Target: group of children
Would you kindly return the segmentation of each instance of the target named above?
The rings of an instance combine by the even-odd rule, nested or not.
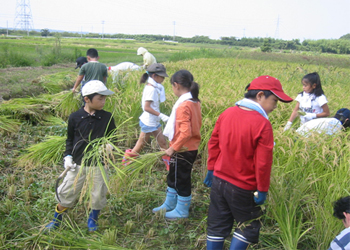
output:
[[[211,188],[207,233],[207,249],[222,249],[226,238],[231,232],[234,222],[239,223],[233,234],[230,249],[247,249],[250,243],[257,243],[261,224],[259,218],[262,214],[260,206],[265,202],[269,188],[274,145],[273,132],[268,116],[277,106],[278,101],[289,103],[294,100],[283,92],[281,82],[275,77],[264,75],[254,79],[246,88],[245,98],[235,103],[235,107],[230,107],[219,116],[208,144],[208,171],[204,183]],[[191,178],[192,166],[196,159],[201,138],[200,132],[202,120],[199,96],[199,85],[195,82],[192,74],[186,70],[179,70],[171,76],[170,81],[173,92],[178,98],[169,116],[160,112],[160,103],[166,101],[163,81],[168,75],[164,66],[158,62],[148,66],[140,81],[145,84],[141,103],[143,112],[139,118],[141,133],[135,146],[124,153],[123,164],[128,164],[139,154],[151,135],[156,138],[160,148],[168,157],[168,168],[166,196],[162,205],[153,209],[153,213],[164,210],[166,219],[173,220],[189,217],[189,209],[192,197],[191,192]],[[114,132],[115,126],[111,113],[102,110],[107,96],[114,93],[105,87],[104,69],[100,68],[96,54],[87,54],[89,63],[82,65],[74,90],[85,76],[85,83],[81,89],[85,104],[81,109],[70,115],[68,122],[68,132],[64,162],[64,166],[70,170],[58,190],[58,194],[61,199],[57,206],[52,222],[45,227],[50,230],[58,228],[64,211],[73,207],[86,177],[85,170],[80,170],[82,158],[90,141]],[[305,112],[300,116],[302,124],[313,119],[329,116],[329,109],[322,89],[319,74],[311,73],[302,78],[303,92],[296,97],[297,103],[284,130],[289,130],[299,111]],[[98,213],[106,204],[106,188],[100,168],[95,168],[94,182],[91,194],[91,211],[88,221],[88,229],[92,232],[97,230]],[[350,115],[350,111],[345,116],[343,111],[337,118],[345,128]],[[101,71],[102,78],[90,80],[91,71]],[[162,132],[160,121],[166,122],[166,126]],[[74,181],[79,171],[78,181]]]

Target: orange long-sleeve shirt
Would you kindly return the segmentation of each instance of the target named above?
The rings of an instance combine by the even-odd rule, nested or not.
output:
[[[202,123],[201,108],[199,102],[195,102],[188,100],[180,104],[176,111],[175,131],[174,136],[169,145],[176,151],[180,151],[181,147],[187,147],[188,151],[197,150],[199,146],[201,138],[200,131]]]

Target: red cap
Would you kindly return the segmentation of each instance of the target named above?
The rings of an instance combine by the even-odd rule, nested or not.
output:
[[[256,78],[251,82],[249,88],[248,86],[248,90],[268,90],[270,91],[283,102],[289,102],[293,101],[293,99],[284,93],[282,86],[280,82],[277,78],[271,76],[265,75]]]

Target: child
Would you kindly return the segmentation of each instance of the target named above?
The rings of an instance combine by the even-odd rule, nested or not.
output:
[[[85,57],[78,57],[76,61],[76,65],[75,69],[80,68],[86,63],[88,63],[87,58]]]
[[[350,196],[345,197],[341,198],[335,202],[334,203],[334,211],[333,215],[342,221],[345,228],[340,234],[336,236],[336,238],[332,241],[328,250],[333,250],[350,249]]]
[[[104,82],[102,83],[106,83],[107,77],[108,76],[107,69],[106,65],[103,64],[98,62],[99,58],[97,49],[91,48],[87,50],[87,60],[88,62],[81,66],[81,68],[79,72],[79,74],[72,90],[73,94],[79,85],[83,80],[84,78],[84,82],[82,83],[82,87],[83,87],[85,83],[91,80],[98,80]]]
[[[64,164],[64,168],[71,167],[58,190],[60,201],[56,207],[53,221],[46,226],[46,230],[52,230],[58,228],[62,219],[62,213],[68,209],[73,207],[83,186],[86,176],[87,165],[81,171],[80,169],[85,150],[86,152],[92,149],[87,147],[89,142],[97,138],[100,138],[110,134],[116,127],[111,113],[104,111],[103,108],[107,95],[114,94],[100,81],[94,80],[86,83],[83,88],[82,91],[86,104],[80,109],[70,115],[68,122],[68,126]],[[106,198],[107,188],[99,168],[95,166],[93,178],[93,186],[91,190],[91,206],[92,210],[89,216],[88,223],[88,228],[91,233],[97,230],[97,221],[100,210],[106,205]],[[114,148],[111,145],[107,145],[105,150],[110,151]],[[77,180],[75,179],[79,172],[81,172]]]
[[[336,134],[343,130],[344,130],[350,126],[350,110],[345,108],[341,108],[343,109],[339,109],[333,118],[322,118],[311,120],[305,123],[296,130],[296,132],[305,137],[309,137],[313,132],[316,132],[320,134],[326,134],[331,135]]]
[[[189,215],[189,210],[191,199],[191,176],[192,166],[196,158],[201,138],[200,132],[202,120],[200,102],[198,98],[199,88],[198,84],[194,81],[193,76],[188,70],[180,70],[171,77],[171,82],[174,94],[179,97],[174,106],[167,124],[164,130],[164,134],[170,139],[170,147],[165,151],[166,155],[171,156],[170,163],[170,169],[167,178],[168,187],[165,202],[159,207],[153,209],[153,214],[161,209],[166,211],[165,219],[175,220],[181,218],[187,218]],[[186,148],[186,152],[181,152],[182,148]]]
[[[208,144],[208,172],[204,182],[209,188],[211,185],[210,203],[208,215],[207,242],[207,249],[222,249],[226,238],[231,232],[235,220],[238,225],[233,236],[230,249],[246,249],[250,243],[257,243],[259,237],[261,209],[258,205],[262,205],[265,201],[269,186],[274,144],[272,127],[267,115],[276,108],[278,100],[290,103],[293,99],[286,95],[283,91],[280,81],[276,78],[265,75],[254,79],[246,88],[247,92],[244,99],[237,102],[236,106],[228,108],[219,116]],[[256,191],[257,197],[253,196]]]
[[[160,118],[165,123],[169,118],[167,115],[160,113],[160,103],[166,100],[164,88],[162,84],[163,80],[168,76],[166,72],[166,68],[160,63],[150,65],[146,73],[143,74],[140,80],[140,83],[146,83],[146,86],[144,87],[142,99],[142,106],[143,112],[139,118],[140,119],[139,124],[141,128],[141,132],[138,140],[136,144],[133,149],[126,149],[122,162],[126,165],[130,162],[130,158],[133,158],[137,156],[151,136],[152,135],[156,138],[159,145],[161,149],[167,149],[167,143],[164,136],[163,136],[160,122]]]
[[[294,120],[298,115],[298,110],[306,114],[300,116],[301,124],[316,118],[327,117],[331,114],[330,113],[327,103],[327,100],[322,89],[321,82],[320,78],[317,72],[316,72],[305,75],[302,80],[303,92],[299,93],[296,99],[297,103],[284,129],[284,131],[288,130],[291,126]]]

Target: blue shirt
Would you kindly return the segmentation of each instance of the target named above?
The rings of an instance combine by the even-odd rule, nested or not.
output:
[[[336,238],[332,241],[328,250],[350,250],[350,226],[349,228],[345,228],[340,234],[336,236]]]

